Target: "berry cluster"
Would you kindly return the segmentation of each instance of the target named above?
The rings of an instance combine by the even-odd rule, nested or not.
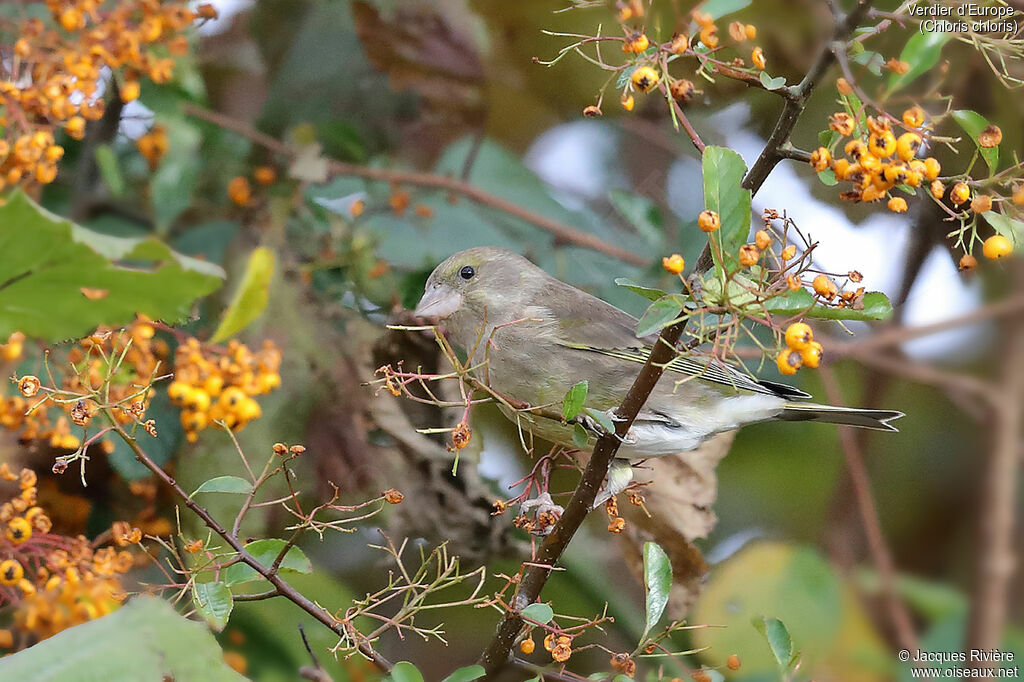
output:
[[[0,105],[5,113],[0,119],[5,139],[0,139],[0,188],[6,185],[47,184],[54,180],[65,149],[55,143],[54,131],[60,127],[73,139],[83,139],[87,120],[98,120],[105,111],[104,91],[113,90],[104,84],[108,68],[117,80],[120,99],[126,103],[139,97],[142,76],[160,84],[171,80],[175,57],[187,53],[189,45],[183,31],[197,19],[217,16],[211,5],[200,6],[194,12],[187,3],[156,0],[130,0],[106,4],[96,0],[46,0],[53,23],[32,16],[15,27],[18,36],[9,57],[0,68]]]
[[[820,365],[823,354],[823,348],[821,344],[813,340],[813,332],[808,324],[800,322],[789,325],[786,329],[784,337],[787,348],[783,350],[777,355],[776,362],[779,371],[784,375],[794,375],[801,366],[816,368]]]
[[[0,480],[17,483],[20,490],[0,506],[0,521],[5,528],[0,547],[0,604],[14,603],[15,609],[14,624],[18,642],[11,630],[0,630],[0,648],[19,648],[53,635],[67,628],[99,617],[117,608],[127,596],[119,578],[135,564],[134,556],[113,546],[97,549],[83,536],[69,537],[51,533],[51,522],[45,510],[37,504],[36,473],[24,468],[17,475],[4,462],[0,467]],[[111,535],[114,545],[121,547],[142,541],[141,531],[123,522],[114,523]]]
[[[280,385],[281,352],[271,341],[265,341],[261,350],[253,352],[245,345],[233,340],[225,349],[206,346],[191,337],[175,351],[175,379],[168,388],[168,394],[173,403],[182,408],[180,420],[189,442],[195,442],[199,432],[216,422],[221,422],[229,428],[240,429],[262,414],[260,406],[253,396],[269,393]]]
[[[228,198],[237,205],[245,207],[251,205],[253,200],[253,191],[252,186],[248,178],[244,176],[236,176],[229,181],[227,188]],[[271,186],[277,179],[277,172],[273,166],[259,166],[253,169],[253,178],[259,186]]]

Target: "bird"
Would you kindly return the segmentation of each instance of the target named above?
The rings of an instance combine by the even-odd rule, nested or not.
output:
[[[456,253],[439,264],[427,278],[424,293],[413,314],[418,318],[437,321],[452,344],[462,349],[477,379],[506,400],[500,407],[504,415],[534,435],[567,448],[580,448],[574,437],[577,422],[586,427],[590,449],[604,430],[600,413],[615,421],[616,411],[650,353],[658,336],[636,337],[637,319],[615,306],[554,277],[518,253],[497,247],[475,247]],[[890,422],[905,415],[895,410],[849,408],[805,402],[812,396],[791,386],[754,378],[710,355],[680,354],[671,361],[621,442],[615,457],[631,462],[692,451],[714,435],[753,423],[772,420],[824,422],[884,431],[898,431]],[[560,417],[561,403],[574,384],[588,382],[582,415],[569,421]],[[512,407],[518,405],[554,407],[555,414]]]

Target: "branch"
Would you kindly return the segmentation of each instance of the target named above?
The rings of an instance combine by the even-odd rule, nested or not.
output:
[[[552,570],[591,508],[622,439],[625,435],[662,374],[667,363],[675,357],[675,347],[687,323],[682,320],[664,329],[649,357],[616,412],[617,419],[615,433],[602,435],[597,441],[592,455],[562,516],[542,543],[530,565],[526,567],[515,595],[511,603],[512,609],[506,612],[499,624],[495,636],[481,656],[479,662],[491,677],[507,663],[516,638],[524,623],[520,612],[538,598]]]
[[[328,170],[331,174],[357,177],[396,184],[404,184],[445,191],[463,196],[478,204],[500,211],[531,224],[553,235],[556,242],[578,245],[634,265],[644,266],[650,264],[648,259],[630,251],[607,243],[598,237],[578,230],[565,224],[527,210],[511,202],[459,179],[427,173],[365,166],[327,159]],[[300,149],[256,129],[246,123],[223,114],[187,103],[182,108],[186,114],[206,121],[237,134],[277,154],[293,160],[300,154]]]
[[[1017,560],[1014,544],[1015,514],[1017,503],[1017,487],[1022,451],[1021,438],[1024,431],[1024,319],[1017,315],[1007,324],[1005,348],[1008,352],[1000,394],[992,409],[994,420],[993,448],[988,463],[981,496],[981,512],[975,581],[965,646],[974,649],[996,649],[1002,646],[1003,634],[1010,597],[1010,586]],[[1024,269],[1017,263],[1014,271],[1017,286],[1024,284]],[[970,668],[988,667],[991,663],[970,662]]]
[[[869,8],[872,0],[858,0],[856,7],[847,15],[836,20],[832,35],[820,50],[808,72],[800,83],[787,89],[786,102],[773,131],[761,153],[744,178],[742,186],[755,194],[778,163],[785,158],[800,158],[790,144],[791,134],[804,110],[811,95],[828,69],[836,61],[836,50],[845,49],[845,43]],[[713,266],[709,242],[698,259],[696,267],[699,272],[705,272]],[[834,3],[830,3],[831,8],[835,7]]]
[[[249,566],[274,586],[274,590],[257,595],[252,595],[252,598],[269,598],[278,594],[285,597],[342,638],[350,637],[351,633],[347,632],[344,624],[299,592],[287,582],[274,570],[264,565],[252,556],[238,539],[221,526],[205,508],[196,503],[180,485],[145,453],[138,444],[112,417],[108,415],[115,431],[130,448],[138,461],[151,471],[181,499],[187,508],[199,517],[207,527],[223,539],[236,553],[239,561]],[[356,640],[359,651],[385,673],[390,673],[393,665],[366,642],[360,642]]]

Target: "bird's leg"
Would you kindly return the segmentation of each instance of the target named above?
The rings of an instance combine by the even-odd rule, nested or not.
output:
[[[583,426],[589,432],[598,437],[605,435],[612,435],[622,444],[635,444],[636,440],[635,434],[630,430],[625,437],[621,437],[613,432],[608,432],[598,420],[585,413],[581,413],[572,421]],[[615,409],[610,409],[604,413],[613,421],[623,421],[615,413]]]

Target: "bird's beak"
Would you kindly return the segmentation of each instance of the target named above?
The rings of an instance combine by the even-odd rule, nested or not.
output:
[[[414,312],[414,316],[422,318],[435,318],[441,321],[453,314],[462,306],[462,294],[442,284],[435,284],[428,288],[419,302]]]

